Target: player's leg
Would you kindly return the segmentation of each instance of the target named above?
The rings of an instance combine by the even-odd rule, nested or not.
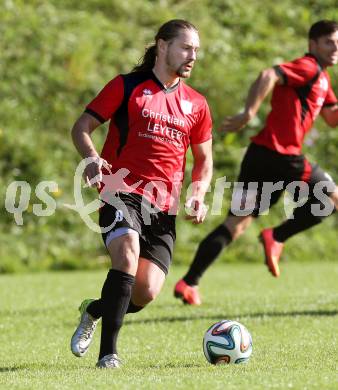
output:
[[[73,335],[71,342],[71,350],[77,356],[83,356],[87,351],[92,339],[99,318],[111,310],[116,310],[120,307],[123,319],[125,307],[123,302],[127,301],[126,306],[128,307],[132,287],[137,267],[137,262],[140,250],[139,245],[139,215],[138,211],[140,199],[129,194],[120,194],[120,198],[114,198],[114,206],[106,203],[100,211],[99,223],[103,229],[102,237],[111,259],[112,264],[112,268],[108,273],[107,277],[102,289],[101,298],[94,300],[85,300],[81,307],[81,316],[79,325]],[[106,333],[107,326],[103,325],[102,328],[101,347],[100,358],[105,352],[105,345],[109,345],[112,343],[102,341],[107,338]],[[116,339],[120,325],[121,317],[119,314],[113,318],[117,322],[113,325],[116,329],[114,339],[115,339],[113,349],[116,349]],[[116,294],[120,296],[114,301],[118,304],[116,309],[110,307],[111,296]],[[112,228],[107,231],[107,226]],[[114,292],[115,287],[118,292]],[[130,289],[130,294],[126,291]]]
[[[99,368],[116,367],[120,364],[117,358],[117,338],[125,316],[130,300],[135,279],[140,249],[139,246],[139,234],[136,232],[123,235],[113,239],[109,244],[107,248],[112,262],[112,267],[109,271],[101,292],[102,318],[102,324],[99,359],[97,365]]]
[[[287,186],[294,181],[302,181],[308,174],[309,164],[305,163],[304,156],[297,156],[283,155],[276,152],[270,151],[270,157],[265,161],[267,165],[271,167],[271,180],[276,188],[270,195],[269,190],[266,194],[263,186],[261,197],[261,202],[264,202],[264,197],[270,197],[269,207],[272,207],[280,198],[284,190],[288,188]],[[273,228],[265,228],[260,234],[260,240],[263,246],[265,257],[265,263],[268,269],[273,276],[278,277],[280,274],[279,262],[284,248],[284,243],[276,239]]]
[[[278,264],[283,248],[284,242],[291,237],[316,225],[322,222],[324,218],[332,214],[337,208],[338,192],[337,187],[329,176],[316,165],[310,165],[304,158],[303,163],[309,170],[306,182],[309,184],[310,192],[307,202],[300,207],[296,207],[293,217],[283,222],[276,227],[264,230],[261,236],[265,249],[274,260]],[[323,183],[322,191],[313,192],[317,183],[319,184]],[[280,276],[278,271],[274,276]],[[326,182],[327,187],[324,186]]]
[[[256,217],[258,212],[257,205],[257,201],[260,196],[260,188],[259,183],[269,179],[270,172],[272,164],[265,163],[271,152],[264,148],[257,145],[251,144],[247,150],[242,162],[239,176],[237,182],[243,186],[236,186],[233,194],[231,208],[228,216],[222,224],[217,227],[200,243],[197,251],[186,275],[176,283],[174,290],[174,295],[189,304],[199,305],[201,301],[197,287],[200,279],[204,273],[215,261],[223,249],[244,232],[251,222],[253,216]]]
[[[164,271],[160,268],[153,262],[151,260],[140,257],[138,263],[138,267],[132,292],[132,294],[127,313],[133,313],[142,310],[145,306],[156,298],[160,292],[164,283],[166,275],[165,275]]]
[[[175,217],[159,211],[158,213],[149,215],[148,220],[151,220],[151,224],[143,227],[143,231],[140,242],[141,249],[137,272],[130,302],[127,313],[134,313],[140,311],[149,303],[153,301],[158,295],[162,288],[172,260],[173,249],[176,236],[175,229]]]
[[[273,237],[278,241],[283,243],[287,240],[293,236],[314,226],[320,223],[327,217],[333,214],[337,209],[338,190],[336,186],[332,193],[326,195],[328,199],[330,199],[331,204],[328,208],[328,213],[316,213],[316,209],[317,210],[323,209],[323,202],[313,195],[313,194],[309,196],[308,201],[302,206],[295,209],[294,214],[294,218],[286,220],[281,224],[273,229]]]
[[[95,329],[100,317],[103,317],[104,324],[102,324],[100,357],[107,352],[104,346],[108,346],[112,344],[116,354],[116,339],[124,315],[123,312],[127,309],[130,299],[129,289],[132,288],[137,265],[137,259],[139,252],[139,236],[137,232],[130,229],[129,233],[125,235],[125,230],[118,229],[114,232],[115,238],[111,240],[107,248],[112,260],[112,267],[109,271],[103,286],[101,293],[101,298],[94,300],[87,299],[82,303],[80,308],[81,316],[79,325],[73,335],[71,342],[71,349],[75,356],[81,357],[86,353],[90,345]],[[104,341],[109,337],[106,330],[110,328],[110,323],[106,326],[106,320],[103,314],[111,310],[110,303],[112,295],[117,297],[114,301],[117,307],[112,309],[117,311],[119,306],[123,317],[119,314],[114,317],[116,322],[111,328],[114,332],[113,341]],[[124,303],[127,299],[127,304]]]
[[[229,215],[222,224],[216,228],[200,243],[197,251],[188,271],[184,277],[176,283],[174,293],[176,297],[182,299],[184,303],[195,305],[201,304],[201,301],[197,287],[202,276],[209,267],[213,264],[224,248],[228,246],[232,241],[237,239],[245,231],[252,221],[252,216],[243,216]]]

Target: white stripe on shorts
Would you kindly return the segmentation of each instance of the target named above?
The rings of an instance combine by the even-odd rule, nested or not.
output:
[[[131,228],[127,227],[122,227],[112,231],[110,231],[107,236],[106,239],[105,244],[107,248],[108,246],[112,240],[123,235],[132,233],[139,234],[137,231]]]

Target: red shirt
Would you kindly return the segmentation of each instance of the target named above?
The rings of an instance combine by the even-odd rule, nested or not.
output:
[[[163,210],[168,210],[172,201],[171,196],[177,198],[179,194],[170,192],[179,191],[183,179],[186,159],[185,155],[189,144],[199,144],[205,142],[211,138],[212,121],[206,99],[200,94],[180,80],[178,84],[167,90],[156,77],[153,72],[134,72],[126,75],[120,75],[110,81],[86,107],[86,111],[102,122],[110,120],[109,131],[100,157],[106,159],[112,166],[113,174],[122,168],[128,170],[128,176],[122,175],[125,183],[129,186],[141,181],[135,189],[120,188],[120,189],[144,195],[154,203],[154,197],[160,196],[155,203]],[[101,197],[108,192],[112,193],[119,189],[121,181],[113,175],[113,179],[104,180],[104,186]]]
[[[253,142],[283,154],[296,155],[301,154],[302,145],[305,135],[311,127],[313,122],[320,112],[323,106],[328,105],[333,105],[337,103],[337,99],[332,89],[329,76],[327,72],[323,70],[313,55],[309,54],[297,59],[291,62],[280,65],[275,68],[278,73],[284,78],[284,85],[276,85],[274,88],[271,103],[272,109],[267,118],[266,124],[259,134],[252,138]]]

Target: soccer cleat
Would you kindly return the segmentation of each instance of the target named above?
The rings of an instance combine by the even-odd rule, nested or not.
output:
[[[72,337],[71,342],[71,350],[74,355],[78,357],[84,356],[88,349],[92,340],[95,330],[99,320],[91,316],[86,310],[89,304],[95,300],[91,299],[85,299],[81,304],[79,308],[80,314],[81,314],[80,318],[80,322]]]
[[[281,254],[283,250],[284,244],[277,241],[273,237],[273,229],[269,228],[270,229],[265,229],[261,232],[260,236],[260,240],[263,245],[265,253],[265,262],[269,270],[274,277],[279,277],[280,273],[279,264]]]
[[[176,284],[174,290],[174,295],[176,298],[180,298],[185,304],[194,305],[201,305],[201,299],[198,291],[198,287],[196,286],[191,286],[186,283],[183,279],[180,279]]]
[[[121,364],[121,360],[118,358],[117,354],[109,354],[100,359],[96,364],[96,367],[99,368],[120,368]]]

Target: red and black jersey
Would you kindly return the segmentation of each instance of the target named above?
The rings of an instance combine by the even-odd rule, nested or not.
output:
[[[275,67],[276,71],[281,75],[284,81],[283,85],[276,85],[273,91],[271,102],[272,109],[267,118],[266,124],[262,131],[251,140],[255,143],[261,145],[278,152],[282,154],[297,155],[301,154],[302,145],[305,135],[311,127],[313,122],[321,110],[323,106],[337,104],[337,99],[332,89],[328,73],[323,69],[313,55],[308,54],[291,62],[280,65]]]
[[[153,201],[154,194],[149,196],[155,186],[155,192],[166,198],[161,200],[161,209],[168,209],[170,205],[170,195],[174,187],[179,188],[182,181],[185,167],[185,156],[189,144],[202,144],[211,138],[212,121],[206,99],[200,94],[180,80],[176,85],[169,89],[165,88],[152,71],[148,72],[134,72],[124,75],[120,75],[110,81],[86,107],[86,112],[92,115],[101,122],[110,121],[108,134],[101,155],[106,160],[112,165],[112,174],[122,169],[128,170],[128,175],[123,177],[124,181],[129,187],[139,183],[133,192],[143,195],[144,194]],[[115,191],[116,184],[109,183],[109,179],[104,184],[104,192]],[[177,198],[177,194],[172,195]]]

